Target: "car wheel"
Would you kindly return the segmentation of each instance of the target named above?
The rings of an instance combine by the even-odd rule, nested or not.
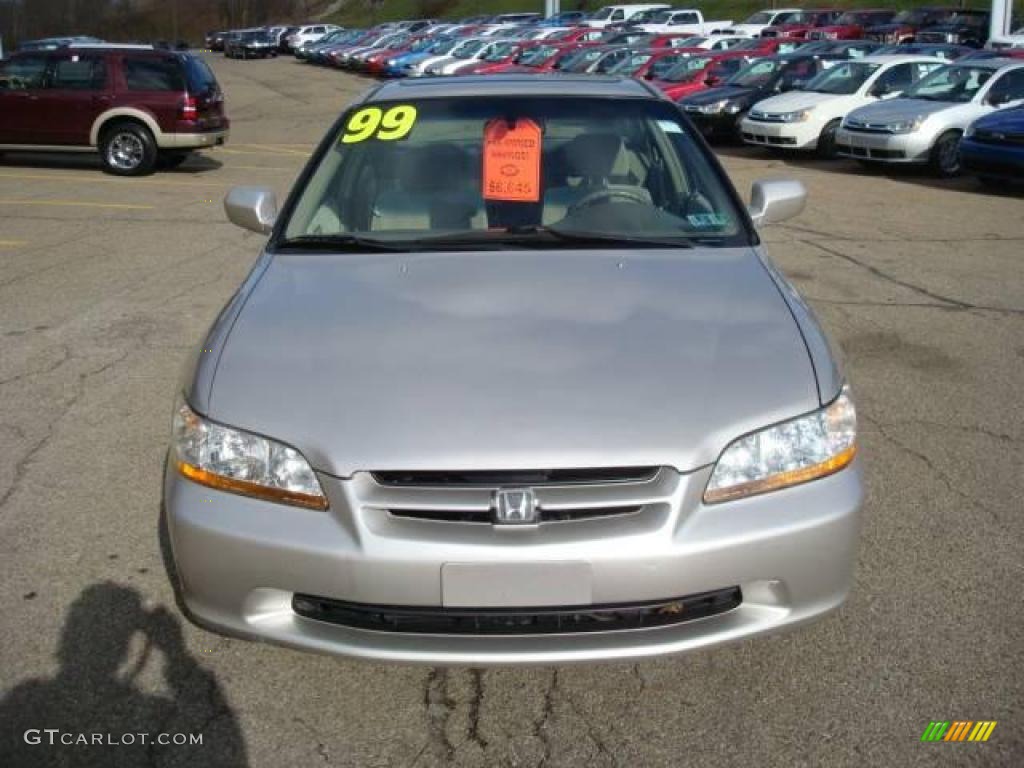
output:
[[[961,136],[960,131],[948,131],[939,137],[932,149],[930,159],[930,164],[934,172],[940,177],[947,178],[958,175],[961,170],[960,150],[959,148]]]
[[[732,128],[731,137],[734,142],[741,145],[744,144],[741,124],[747,115],[747,111],[742,111],[735,116],[735,121]]]
[[[182,165],[190,156],[190,152],[161,152],[158,157],[157,166],[159,169],[168,170],[174,169]]]
[[[122,176],[139,176],[153,173],[158,157],[157,149],[154,138],[148,129],[136,123],[115,123],[104,131],[100,144],[101,157],[105,170],[109,173]]]
[[[836,134],[841,122],[841,119],[835,119],[827,124],[822,130],[817,142],[817,146],[816,151],[818,156],[824,159],[833,159],[837,157],[836,150]]]

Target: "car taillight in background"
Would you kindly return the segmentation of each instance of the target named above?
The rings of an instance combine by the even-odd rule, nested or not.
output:
[[[179,119],[188,121],[197,120],[199,109],[197,100],[194,96],[186,95],[183,100],[179,108]]]

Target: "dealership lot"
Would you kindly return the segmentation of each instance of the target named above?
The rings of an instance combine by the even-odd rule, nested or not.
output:
[[[218,637],[181,622],[163,568],[157,528],[161,470],[176,379],[188,353],[247,272],[261,241],[226,224],[220,201],[233,184],[267,184],[283,196],[314,145],[343,106],[370,81],[292,61],[231,61],[210,59],[226,92],[234,130],[229,144],[174,171],[139,180],[105,177],[91,158],[9,157],[0,163],[0,557],[4,565],[0,605],[6,617],[0,650],[6,740],[22,737],[10,724],[74,730],[204,732],[209,764],[290,765],[714,765],[931,765],[944,758],[955,764],[1016,765],[1024,751],[1024,670],[1019,662],[1023,621],[1017,596],[1024,560],[1024,408],[1019,392],[1024,373],[1024,198],[984,193],[971,178],[942,183],[914,173],[865,172],[853,163],[787,160],[749,149],[724,149],[721,157],[742,195],[756,178],[794,176],[807,184],[811,200],[803,216],[766,232],[774,258],[817,310],[844,351],[860,410],[869,489],[855,592],[840,614],[798,633],[650,663],[548,669],[438,670],[353,663]],[[999,721],[987,744],[921,744],[920,734],[935,719]],[[97,670],[140,693],[174,702],[167,717],[140,724],[141,712],[98,695]],[[183,764],[188,751],[170,746],[153,753],[155,764]],[[76,621],[75,603],[90,607],[89,622]],[[60,694],[32,694],[31,678]]]

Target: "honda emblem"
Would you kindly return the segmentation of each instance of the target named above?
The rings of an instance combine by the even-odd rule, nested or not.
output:
[[[500,489],[495,492],[494,497],[495,524],[536,524],[538,520],[538,509],[535,495],[532,489]]]

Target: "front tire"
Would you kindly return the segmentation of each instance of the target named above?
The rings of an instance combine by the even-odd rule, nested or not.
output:
[[[841,123],[841,119],[835,119],[827,124],[822,130],[817,142],[816,152],[819,157],[823,159],[834,159],[837,157],[836,146],[836,134]]]
[[[124,176],[140,176],[152,173],[157,163],[158,153],[154,138],[148,129],[136,123],[121,122],[115,124],[104,130],[100,143],[100,152],[105,172],[113,175]]]
[[[929,162],[934,173],[943,178],[950,178],[960,174],[962,167],[959,149],[961,135],[960,131],[948,131],[939,137],[932,149]]]

